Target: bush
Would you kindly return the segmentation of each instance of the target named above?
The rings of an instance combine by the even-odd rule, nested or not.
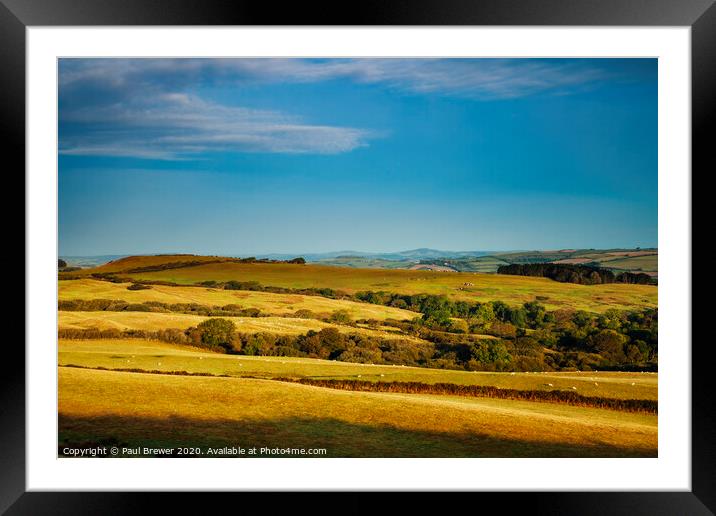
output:
[[[345,310],[337,310],[332,313],[329,319],[330,322],[341,324],[347,324],[351,322],[350,314]]]
[[[142,290],[151,289],[150,285],[146,285],[138,283],[134,283],[126,288],[128,289],[126,290]]]
[[[213,347],[222,347],[227,349],[231,349],[235,330],[235,324],[230,320],[219,318],[212,318],[204,321],[197,326],[200,336],[201,342]]]
[[[318,315],[314,312],[310,310],[306,309],[298,309],[293,315],[293,317],[297,318],[308,319],[317,319]]]

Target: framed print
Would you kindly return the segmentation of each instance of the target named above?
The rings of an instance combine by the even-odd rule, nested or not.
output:
[[[76,4],[6,1],[2,9],[5,145],[26,166],[26,353],[11,349],[16,367],[4,377],[3,506],[11,514],[82,511],[83,505],[125,507],[169,490],[185,511],[193,504],[180,491],[350,491],[354,511],[372,507],[372,491],[459,491],[514,498],[543,512],[709,514],[713,509],[713,418],[708,401],[709,347],[692,337],[692,170],[712,168],[707,133],[713,101],[715,10],[711,2],[602,3],[542,2],[367,4],[350,19],[319,5],[277,13],[252,6],[126,4]]]

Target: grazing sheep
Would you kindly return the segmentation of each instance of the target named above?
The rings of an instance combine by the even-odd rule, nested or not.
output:
[[[511,372],[510,375],[515,375],[516,373],[515,372]]]
[[[553,387],[553,385],[554,384],[550,383],[545,384],[550,387]]]
[[[574,390],[577,390],[577,387],[576,386],[572,386],[573,391]]]
[[[634,386],[635,386],[635,382],[632,382],[631,385]]]
[[[384,374],[380,374],[381,378],[382,377],[386,376]]]
[[[595,384],[593,385],[598,386],[598,383],[596,382],[593,383]]]
[[[360,375],[357,375],[358,378],[362,377],[362,375],[358,374]]]

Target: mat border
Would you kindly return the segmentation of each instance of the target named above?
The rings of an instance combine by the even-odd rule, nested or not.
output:
[[[269,3],[209,0],[0,0],[0,131],[5,160],[25,169],[25,96],[26,28],[32,26],[64,26],[271,25],[354,25],[605,26],[691,26],[692,114],[692,179],[716,169],[712,151],[716,108],[716,7],[713,0],[482,0],[441,0],[361,1],[352,11],[342,2],[283,3],[279,9]],[[479,501],[508,502],[510,508],[524,507],[534,513],[607,514],[713,514],[716,509],[716,449],[713,444],[716,426],[710,395],[712,389],[710,365],[713,347],[706,342],[692,347],[692,492],[558,493],[451,493],[450,497],[480,496]],[[25,438],[25,367],[3,372],[0,402],[4,423],[0,429],[0,508],[8,514],[121,514],[159,502],[163,509],[185,513],[206,510],[206,494],[186,493],[43,493],[26,491]],[[357,513],[376,507],[386,495],[374,493],[346,493],[341,500],[341,512]],[[326,493],[271,494],[273,502],[313,506],[316,495],[326,500],[321,505],[331,511]],[[235,502],[240,495],[242,507],[265,502],[265,496],[249,493],[212,493],[212,505],[218,501]],[[431,502],[422,493],[405,496],[403,510],[430,508]],[[705,252],[699,254],[692,244],[693,265],[709,266]],[[15,363],[26,364],[22,349],[9,349]],[[712,279],[701,280],[695,291],[707,290]],[[700,220],[692,206],[692,221]],[[702,306],[692,303],[695,310]]]

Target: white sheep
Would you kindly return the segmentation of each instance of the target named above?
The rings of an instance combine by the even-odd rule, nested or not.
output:
[[[572,386],[573,391],[574,390],[577,390],[577,387],[576,386]]]

